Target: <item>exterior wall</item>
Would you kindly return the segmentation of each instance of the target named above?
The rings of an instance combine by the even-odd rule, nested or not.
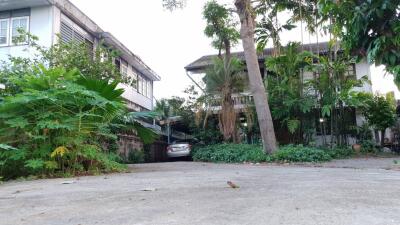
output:
[[[133,135],[119,135],[118,146],[118,154],[121,156],[125,156],[126,158],[128,157],[130,152],[132,151],[139,150],[143,150],[143,144],[139,138]]]
[[[368,80],[372,81],[371,80],[371,73],[370,66],[364,58],[362,61],[356,64],[356,73],[357,79],[361,79],[362,77],[367,76]],[[372,93],[372,88],[371,84],[367,83],[364,83],[363,87],[359,87],[354,89],[357,91],[371,93]]]
[[[54,18],[53,14],[53,10],[51,6],[43,6],[31,8],[31,13],[29,23],[29,32],[39,38],[38,44],[42,46],[49,47],[53,44],[53,18]],[[0,60],[7,60],[9,55],[17,57],[21,56],[26,57],[33,57],[35,53],[33,50],[26,51],[28,45],[21,45],[17,46],[10,46],[0,47]]]
[[[139,105],[140,106],[148,110],[153,110],[153,104],[152,99],[146,97],[140,94],[133,88],[125,84],[119,84],[118,86],[119,88],[123,88],[125,91],[122,96],[123,97],[128,100]]]
[[[315,136],[314,138],[316,146],[324,146],[323,143],[323,136],[321,135],[317,135],[319,136]],[[348,143],[350,146],[357,143],[357,140],[353,137],[349,137],[348,139]],[[328,144],[331,142],[331,135],[326,135],[326,139],[325,139]]]

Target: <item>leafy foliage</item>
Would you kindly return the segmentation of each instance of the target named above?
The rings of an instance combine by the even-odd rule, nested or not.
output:
[[[116,162],[121,160],[112,153],[112,146],[116,146],[117,134],[123,132],[134,133],[143,138],[144,143],[151,143],[157,137],[152,131],[144,127],[137,119],[154,116],[150,113],[127,113],[125,103],[121,96],[125,90],[117,88],[119,81],[130,83],[119,72],[116,68],[113,61],[115,54],[112,50],[100,47],[91,55],[86,45],[77,43],[59,43],[48,49],[36,45],[37,38],[24,32],[23,37],[28,39],[30,44],[27,49],[36,53],[33,58],[10,57],[8,62],[3,62],[3,66],[0,71],[0,82],[5,84],[6,89],[1,92],[0,111],[0,176],[6,179],[30,175],[48,176],[71,175],[104,172],[120,171],[126,168]]]
[[[342,44],[347,51],[351,54],[368,58],[369,62],[374,62],[378,65],[385,65],[387,70],[395,75],[395,81],[399,86],[400,82],[400,22],[400,0],[370,0],[366,1],[346,0],[342,1],[328,0],[319,0],[320,13],[327,18],[333,18],[334,22],[331,29],[336,35],[342,39]]]
[[[131,150],[128,155],[127,159],[124,159],[125,163],[137,164],[138,163],[144,163],[145,161],[145,154],[143,150]]]
[[[237,129],[236,125],[237,115],[234,106],[234,102],[232,98],[232,94],[242,92],[246,87],[247,82],[243,72],[243,64],[236,58],[223,58],[225,59],[215,58],[213,66],[207,70],[206,75],[203,79],[206,85],[207,93],[214,98],[218,98],[217,102],[221,107],[219,115],[219,127],[225,141],[237,141]]]
[[[124,112],[125,106],[121,97],[123,91],[116,88],[117,82],[109,83],[103,80],[96,80],[84,77],[76,70],[67,71],[62,68],[52,68],[48,69],[40,65],[14,83],[20,87],[21,92],[14,95],[5,97],[0,104],[0,142],[13,146],[20,150],[3,151],[0,159],[5,161],[4,166],[10,169],[17,164],[21,164],[22,175],[40,173],[52,169],[75,171],[83,168],[76,168],[89,160],[91,164],[95,163],[106,171],[111,170],[116,166],[110,164],[105,157],[101,156],[101,147],[96,140],[102,137],[117,139],[108,126],[113,120]],[[4,173],[4,178],[11,178],[15,175]],[[113,168],[106,168],[109,164]]]
[[[203,10],[203,15],[207,23],[205,30],[205,35],[213,39],[212,45],[221,52],[222,49],[224,49],[226,54],[230,55],[230,49],[233,45],[237,44],[240,37],[240,35],[236,28],[236,24],[233,20],[231,13],[225,6],[219,4],[214,0],[213,0],[206,3]]]
[[[271,105],[273,118],[280,121],[282,125],[287,127],[290,133],[293,134],[299,130],[304,122],[305,115],[310,112],[315,105],[314,97],[311,92],[303,91],[307,89],[304,84],[303,72],[311,67],[313,61],[314,55],[308,52],[299,52],[300,45],[297,43],[289,43],[283,51],[282,55],[276,57],[268,58],[265,63],[267,68],[269,68],[274,74],[268,77],[267,83],[269,94],[269,100]]]
[[[285,162],[321,162],[328,161],[332,160],[332,156],[324,150],[312,147],[308,147],[298,146],[289,145],[281,148],[274,154],[272,156],[272,160],[274,161]]]
[[[394,103],[390,101],[391,100],[381,96],[370,96],[370,99],[366,100],[366,105],[363,110],[363,113],[369,125],[378,130],[382,132],[381,143],[383,147],[384,141],[384,137],[383,139],[384,132],[388,127],[394,126],[396,121],[396,117]]]
[[[395,113],[395,109],[392,103],[384,97],[380,96],[375,96],[366,102],[366,106],[364,110],[364,115],[370,125],[374,127],[379,130],[384,130],[389,127],[393,126],[396,120]]]
[[[261,146],[257,145],[237,144],[217,144],[213,145],[209,145],[204,147],[196,147],[192,152],[193,159],[197,161],[214,162],[239,163],[244,162],[315,162],[313,163],[329,161],[335,159],[347,158],[353,155],[353,150],[346,148],[342,148],[324,149],[312,147],[307,147],[300,145],[289,145],[281,147],[277,152],[271,155],[268,155],[263,152]]]
[[[69,43],[60,42],[53,45],[49,48],[44,47],[37,44],[37,37],[25,32],[21,32],[20,37],[27,38],[29,44],[26,48],[26,51],[31,52],[36,52],[30,58],[18,57],[10,55],[8,61],[2,62],[0,63],[2,68],[0,71],[0,82],[6,85],[6,92],[0,94],[14,94],[20,91],[19,87],[16,81],[24,77],[26,73],[34,73],[39,64],[46,65],[51,68],[67,68],[71,70],[75,68],[83,74],[84,74],[86,78],[98,80],[113,80],[116,82],[120,82],[131,85],[134,85],[135,81],[129,77],[121,74],[114,64],[114,58],[118,56],[117,52],[111,49],[104,47],[100,42],[95,49],[90,49],[86,43],[67,42]]]
[[[203,147],[198,147],[193,150],[192,153],[193,160],[197,161],[214,162],[241,163],[239,162],[264,162],[268,160],[268,156],[263,152],[262,147],[257,145],[237,144],[218,144],[214,145],[211,145]]]

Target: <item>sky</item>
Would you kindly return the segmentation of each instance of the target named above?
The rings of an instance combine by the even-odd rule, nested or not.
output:
[[[202,9],[207,0],[187,0],[187,4],[185,8],[171,12],[162,8],[162,0],[69,0],[86,14],[104,30],[111,33],[133,52],[137,55],[161,77],[161,81],[155,82],[154,89],[154,95],[156,99],[167,98],[173,96],[184,96],[183,92],[186,87],[193,84],[187,76],[184,67],[190,63],[204,55],[215,54],[218,52],[211,47],[211,40],[204,35],[204,29],[206,25],[202,15]],[[372,77],[375,80],[374,89],[383,92],[389,88],[395,89],[391,76],[386,76],[383,80],[379,78],[383,77],[382,67],[371,67]],[[282,43],[286,43],[289,41],[301,41],[301,29],[299,27],[289,32],[286,32],[281,35]],[[316,42],[316,36],[309,36],[307,32],[303,32],[303,43]],[[226,4],[232,7],[232,0],[220,0],[217,2]],[[328,36],[319,36],[319,41],[328,40]],[[242,49],[239,43],[233,50],[241,51]],[[396,97],[400,99],[400,92],[396,91]]]

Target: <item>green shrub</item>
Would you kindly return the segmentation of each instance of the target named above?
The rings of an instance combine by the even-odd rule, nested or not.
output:
[[[325,151],[334,159],[343,159],[348,158],[354,155],[354,151],[350,148],[344,147],[345,146],[341,147],[337,147],[332,149],[326,149]]]
[[[217,144],[215,145],[211,145],[203,147],[195,147],[192,152],[192,156],[194,161],[215,162],[237,163],[246,162],[264,162],[268,161],[269,157],[262,150],[261,146],[256,145],[240,144]]]
[[[131,150],[128,155],[127,160],[126,158],[125,163],[130,163],[134,164],[139,163],[144,163],[145,161],[145,154],[143,150]]]
[[[376,145],[374,141],[370,140],[364,140],[360,142],[361,146],[361,152],[364,153],[375,153],[379,152],[379,148]]]
[[[15,81],[16,85],[21,88],[21,92],[5,97],[0,103],[0,144],[0,175],[7,179],[11,179],[20,176],[54,174],[64,173],[79,174],[94,170],[104,172],[115,171],[115,166],[111,165],[98,140],[111,139],[115,140],[116,136],[111,130],[109,124],[125,113],[125,106],[122,96],[123,90],[117,88],[117,82],[111,83],[105,80],[88,79],[76,70],[67,71],[63,68],[46,68],[42,65],[38,65],[23,77]]]
[[[321,162],[328,161],[332,160],[332,156],[327,152],[321,149],[315,148],[316,147],[311,147],[297,146],[290,145],[282,147],[277,151],[277,152],[272,155],[272,161],[285,162]]]

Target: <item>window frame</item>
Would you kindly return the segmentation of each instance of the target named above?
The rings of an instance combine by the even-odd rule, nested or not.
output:
[[[15,46],[24,45],[28,44],[28,40],[27,40],[24,42],[18,43],[14,43],[13,38],[13,24],[15,20],[27,19],[26,28],[26,32],[30,32],[30,16],[21,16],[19,17],[12,17],[8,20],[10,20],[9,25],[9,39],[10,37],[9,44],[11,46]]]
[[[136,91],[138,90],[138,75],[135,71],[133,67],[134,66],[129,67],[131,68],[131,72],[132,84],[133,89]],[[132,83],[135,82],[134,84]]]
[[[152,89],[153,89],[152,85],[152,81],[150,80],[148,80],[147,87],[147,93],[146,93],[148,98],[150,98],[151,100],[152,96]]]
[[[0,44],[0,47],[8,46],[9,44],[10,38],[9,40],[10,36],[10,18],[5,18],[7,19],[0,19],[0,23],[4,21],[8,22],[7,23],[6,43],[4,44]]]
[[[120,62],[120,71],[121,75],[127,77],[128,75],[128,69],[129,65],[125,60],[121,59]]]

